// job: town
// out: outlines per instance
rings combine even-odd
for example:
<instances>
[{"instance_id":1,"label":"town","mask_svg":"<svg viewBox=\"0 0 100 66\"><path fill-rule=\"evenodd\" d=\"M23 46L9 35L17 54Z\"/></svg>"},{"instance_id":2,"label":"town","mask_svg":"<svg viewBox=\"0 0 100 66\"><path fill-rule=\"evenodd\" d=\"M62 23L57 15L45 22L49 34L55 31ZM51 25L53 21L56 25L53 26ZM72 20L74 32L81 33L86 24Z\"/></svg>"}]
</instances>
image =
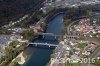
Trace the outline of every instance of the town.
<instances>
[{"instance_id":1,"label":"town","mask_svg":"<svg viewBox=\"0 0 100 66\"><path fill-rule=\"evenodd\" d=\"M37 5L34 8L34 12L27 14L15 21L11 21L7 24L0 26L0 66L17 66L18 63L18 65L31 66L40 64L40 66L100 66L100 23L100 1L98 0L55 0L44 0L44 1L39 3L40 5L41 6ZM47 47L46 45L49 45L49 49L51 47L50 45L54 46L56 48L52 50L47 50L47 49L42 53L40 51L40 47L37 53L39 53L40 52L41 54L38 54L37 57L39 55L48 53L49 55L45 57L45 55L42 57L45 58L45 59L44 63L42 58L42 61L37 60L42 63L32 62L37 64L31 64L31 62L29 62L32 55L31 53L35 53L33 52L28 53L31 55L23 57L23 55L25 50L32 45L33 47L32 43L33 44L38 48L37 44L38 45L40 45L42 44ZM61 15L58 17L56 17L60 14L62 14L63 16L61 19ZM58 25L57 27L56 22L60 22L59 23ZM54 40L51 39L55 36ZM57 45L52 45L52 44L56 44ZM45 64L46 65L41 65L41 64ZM55 23L51 23L55 21ZM47 57L50 59L46 59ZM36 60L36 57L35 59L32 60ZM55 19L54 21L52 20Z\"/></svg>"}]
</instances>

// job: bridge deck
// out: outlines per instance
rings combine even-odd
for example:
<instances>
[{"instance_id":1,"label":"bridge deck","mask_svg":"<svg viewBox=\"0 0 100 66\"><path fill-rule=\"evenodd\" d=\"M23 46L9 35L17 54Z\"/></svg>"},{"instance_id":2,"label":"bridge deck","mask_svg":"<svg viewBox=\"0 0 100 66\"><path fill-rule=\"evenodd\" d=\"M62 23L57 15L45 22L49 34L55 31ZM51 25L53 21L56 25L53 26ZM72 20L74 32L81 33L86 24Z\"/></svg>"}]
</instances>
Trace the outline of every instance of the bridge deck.
<instances>
[{"instance_id":1,"label":"bridge deck","mask_svg":"<svg viewBox=\"0 0 100 66\"><path fill-rule=\"evenodd\" d=\"M46 43L29 43L27 44L39 45L51 46L57 47L58 45Z\"/></svg>"},{"instance_id":2,"label":"bridge deck","mask_svg":"<svg viewBox=\"0 0 100 66\"><path fill-rule=\"evenodd\" d=\"M38 35L43 35L54 36L60 36L62 35L57 35L53 33L38 33ZM77 35L65 35L68 37L77 37Z\"/></svg>"}]
</instances>

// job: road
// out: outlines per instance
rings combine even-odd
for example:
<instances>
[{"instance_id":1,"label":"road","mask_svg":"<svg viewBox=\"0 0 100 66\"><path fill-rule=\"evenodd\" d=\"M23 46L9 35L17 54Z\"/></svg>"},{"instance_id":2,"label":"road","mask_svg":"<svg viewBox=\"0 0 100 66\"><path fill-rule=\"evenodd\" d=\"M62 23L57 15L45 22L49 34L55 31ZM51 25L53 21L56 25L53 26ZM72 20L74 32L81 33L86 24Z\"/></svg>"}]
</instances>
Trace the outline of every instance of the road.
<instances>
[{"instance_id":1,"label":"road","mask_svg":"<svg viewBox=\"0 0 100 66\"><path fill-rule=\"evenodd\" d=\"M68 25L67 30L68 35L70 35L70 27L75 23L80 21L80 19L83 19L87 17L85 16L80 16L82 17L77 17L78 20L73 21L73 22Z\"/></svg>"},{"instance_id":2,"label":"road","mask_svg":"<svg viewBox=\"0 0 100 66\"><path fill-rule=\"evenodd\" d=\"M100 46L90 55L92 56L88 57L92 59L93 58L97 58L97 57L100 53ZM87 64L83 63L85 64L81 64L81 66L93 66L91 64Z\"/></svg>"},{"instance_id":3,"label":"road","mask_svg":"<svg viewBox=\"0 0 100 66\"><path fill-rule=\"evenodd\" d=\"M57 55L55 60L53 61L51 61L51 65L49 66L56 66L60 63L59 62L58 60L62 58L61 57L64 51L64 48L62 48Z\"/></svg>"},{"instance_id":4,"label":"road","mask_svg":"<svg viewBox=\"0 0 100 66\"><path fill-rule=\"evenodd\" d=\"M100 45L92 54L90 57L91 58L95 58L99 55L100 51Z\"/></svg>"},{"instance_id":5,"label":"road","mask_svg":"<svg viewBox=\"0 0 100 66\"><path fill-rule=\"evenodd\" d=\"M67 30L67 34L70 35L70 28L74 23L78 21L77 19L77 21L73 21L69 26L68 24Z\"/></svg>"}]
</instances>

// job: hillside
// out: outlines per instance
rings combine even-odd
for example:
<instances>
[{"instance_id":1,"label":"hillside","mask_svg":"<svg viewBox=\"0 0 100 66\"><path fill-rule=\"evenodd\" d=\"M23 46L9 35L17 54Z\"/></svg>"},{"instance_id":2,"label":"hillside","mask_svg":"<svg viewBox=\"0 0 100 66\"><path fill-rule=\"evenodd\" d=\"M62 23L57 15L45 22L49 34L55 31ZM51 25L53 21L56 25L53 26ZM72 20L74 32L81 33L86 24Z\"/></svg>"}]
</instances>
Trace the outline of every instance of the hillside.
<instances>
[{"instance_id":1,"label":"hillside","mask_svg":"<svg viewBox=\"0 0 100 66\"><path fill-rule=\"evenodd\" d=\"M10 20L14 20L18 19L18 18L23 16L24 14L29 13L31 12L35 5L38 5L36 4L40 1L38 0L0 0L0 26L10 21Z\"/></svg>"}]
</instances>

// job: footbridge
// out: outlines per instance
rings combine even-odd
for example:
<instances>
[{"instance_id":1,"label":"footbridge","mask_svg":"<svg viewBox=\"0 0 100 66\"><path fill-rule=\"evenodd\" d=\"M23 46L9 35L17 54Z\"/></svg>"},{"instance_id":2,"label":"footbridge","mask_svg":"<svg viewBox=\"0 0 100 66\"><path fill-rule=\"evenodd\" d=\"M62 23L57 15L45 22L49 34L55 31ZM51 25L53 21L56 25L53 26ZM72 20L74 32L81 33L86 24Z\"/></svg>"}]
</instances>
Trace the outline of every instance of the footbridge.
<instances>
[{"instance_id":1,"label":"footbridge","mask_svg":"<svg viewBox=\"0 0 100 66\"><path fill-rule=\"evenodd\" d=\"M28 43L28 45L39 46L44 46L53 47L57 47L58 45L47 43L37 43L33 42L35 43Z\"/></svg>"}]
</instances>

